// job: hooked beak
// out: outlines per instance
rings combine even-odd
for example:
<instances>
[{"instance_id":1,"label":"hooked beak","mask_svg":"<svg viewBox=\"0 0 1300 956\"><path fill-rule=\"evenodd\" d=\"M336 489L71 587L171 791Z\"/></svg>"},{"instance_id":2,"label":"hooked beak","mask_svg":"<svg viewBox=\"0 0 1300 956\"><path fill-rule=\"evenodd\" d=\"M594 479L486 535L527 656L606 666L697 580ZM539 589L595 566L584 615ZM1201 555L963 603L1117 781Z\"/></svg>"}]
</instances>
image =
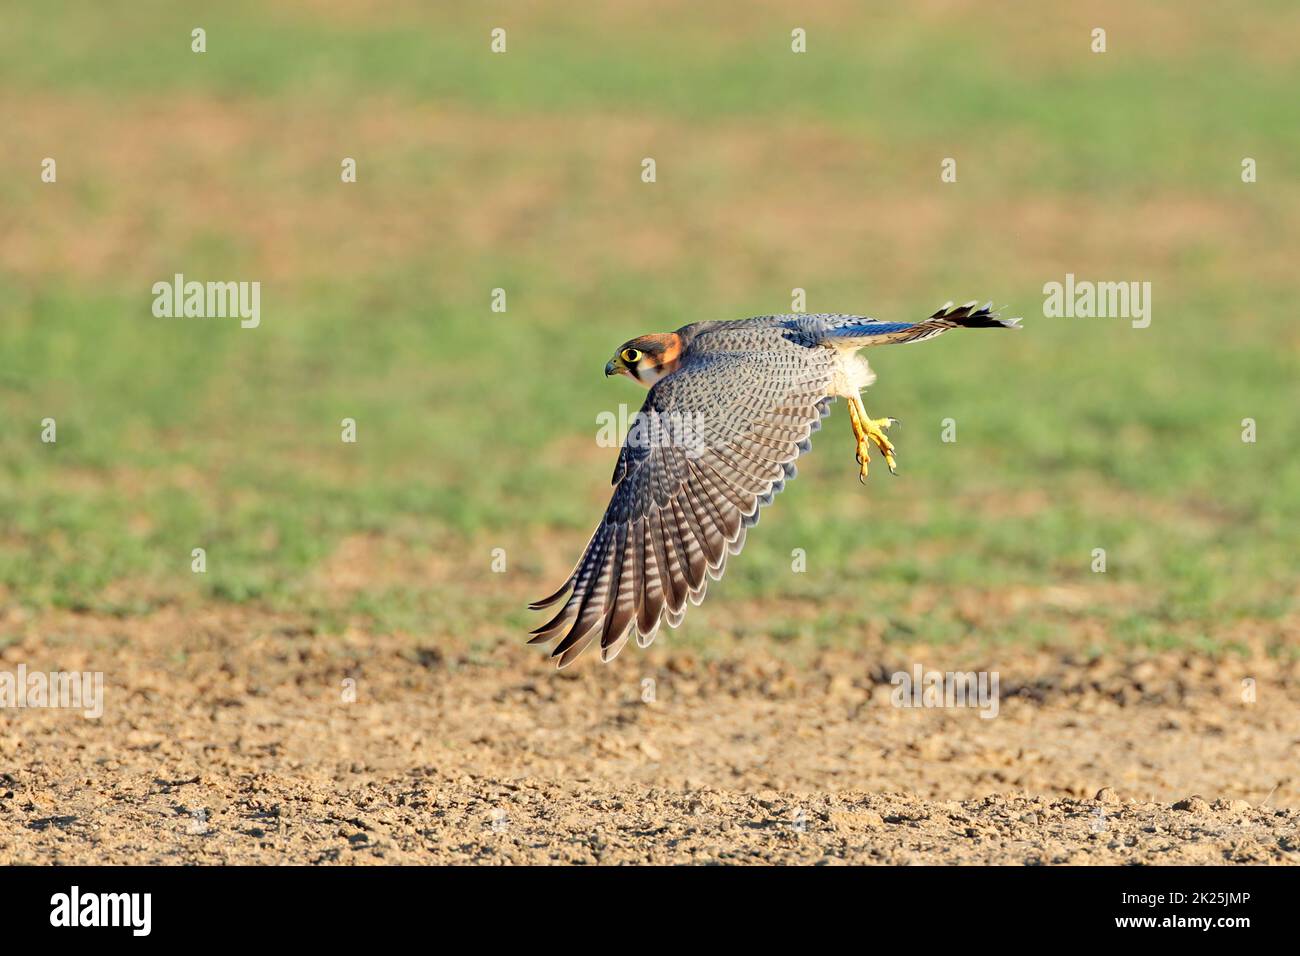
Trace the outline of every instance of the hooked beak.
<instances>
[{"instance_id":1,"label":"hooked beak","mask_svg":"<svg viewBox=\"0 0 1300 956\"><path fill-rule=\"evenodd\" d=\"M608 377L619 373L622 369L622 367L617 359L611 359L607 364L605 368L605 375Z\"/></svg>"}]
</instances>

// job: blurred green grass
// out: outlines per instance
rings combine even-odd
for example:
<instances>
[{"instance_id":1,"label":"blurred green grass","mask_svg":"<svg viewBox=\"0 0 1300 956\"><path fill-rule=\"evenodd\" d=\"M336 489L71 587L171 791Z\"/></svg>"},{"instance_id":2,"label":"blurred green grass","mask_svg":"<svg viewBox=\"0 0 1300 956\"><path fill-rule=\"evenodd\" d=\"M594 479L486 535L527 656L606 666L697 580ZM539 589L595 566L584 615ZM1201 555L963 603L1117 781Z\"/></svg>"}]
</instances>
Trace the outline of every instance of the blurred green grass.
<instances>
[{"instance_id":1,"label":"blurred green grass","mask_svg":"<svg viewBox=\"0 0 1300 956\"><path fill-rule=\"evenodd\" d=\"M674 641L757 634L833 643L875 626L888 636L1042 641L1098 632L1143 643L1232 643L1237 621L1281 621L1296 611L1300 485L1295 274L1300 132L1293 101L1300 67L1275 45L1300 19L1281 3L1226 9L1207 3L1106 8L1112 52L1088 54L1086 17L936 4L882 14L844 4L809 21L810 53L788 53L790 17L765 4L750 13L634 4L617 12L520 11L507 19L421 8L334 19L318 5L228 4L200 15L178 5L58 3L13 12L0 39L0 85L15 131L0 145L2 245L0 583L11 603L135 614L168 600L230 600L307 613L329 628L354 622L444 636L509 634L526 622L518 605L563 572L599 515L615 453L595 447L596 415L642 396L600 372L617 343L645 331L788 309L792 286L808 288L810 309L918 318L949 298L995 298L1027 318L1021 334L957 333L917 348L876 350L868 409L901 418L899 478L878 467L864 490L857 483L841 407L720 587ZM263 327L243 332L234 320L159 320L149 316L149 285L180 270L191 278L263 280ZM1041 317L1042 285L1066 274L1154 282L1154 323ZM329 574L341 545L358 537L381 540L391 565L345 587ZM1083 598L1029 601L972 614L970 596L1059 588ZM41 185L34 171L43 155L59 156L60 183ZM487 30L508 25L510 53L488 55ZM341 155L359 155L360 182L337 183ZM959 156L959 184L938 183L938 158ZM660 157L660 182L638 183L642 155ZM1261 160L1260 183L1239 182L1243 155ZM191 26L208 28L208 54L189 53ZM190 575L190 548L208 549L209 573ZM511 574L490 573L491 548L506 548ZM56 446L37 440L44 416L60 423ZM341 418L359 421L357 445L339 442ZM1240 442L1242 418L1259 420L1259 443ZM494 287L508 290L509 312L488 311ZM1096 547L1108 550L1108 574L1088 570ZM808 573L791 574L792 549L807 550ZM958 421L958 442L940 442L942 419Z\"/></svg>"}]
</instances>

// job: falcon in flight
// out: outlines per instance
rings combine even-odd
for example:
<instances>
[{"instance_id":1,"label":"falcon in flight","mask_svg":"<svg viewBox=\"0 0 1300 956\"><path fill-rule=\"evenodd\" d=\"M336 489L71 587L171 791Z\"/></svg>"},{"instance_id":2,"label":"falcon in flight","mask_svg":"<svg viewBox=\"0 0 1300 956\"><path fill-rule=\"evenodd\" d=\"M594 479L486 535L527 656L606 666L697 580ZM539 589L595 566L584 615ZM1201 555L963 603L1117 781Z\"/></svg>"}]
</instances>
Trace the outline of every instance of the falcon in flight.
<instances>
[{"instance_id":1,"label":"falcon in flight","mask_svg":"<svg viewBox=\"0 0 1300 956\"><path fill-rule=\"evenodd\" d=\"M606 366L606 375L624 374L650 389L647 400L632 423L614 468L612 500L574 569L559 591L529 606L536 611L566 599L556 616L533 631L529 644L559 639L551 654L563 668L597 638L604 662L617 655L634 629L639 646L649 646L664 619L672 628L681 624L687 602L701 603L709 580L721 578L728 556L739 553L760 512L796 473L795 458L810 449L810 434L819 429L834 397L846 398L861 480L867 477L870 446L875 445L892 473L896 472L895 448L885 433L897 420L869 417L859 393L876 378L858 350L868 346L924 341L954 328L1016 328L1019 319L1001 320L990 306L971 303L953 308L951 302L920 323L894 323L841 314L763 316L741 320L697 322L671 333L643 335L624 344Z\"/></svg>"}]
</instances>

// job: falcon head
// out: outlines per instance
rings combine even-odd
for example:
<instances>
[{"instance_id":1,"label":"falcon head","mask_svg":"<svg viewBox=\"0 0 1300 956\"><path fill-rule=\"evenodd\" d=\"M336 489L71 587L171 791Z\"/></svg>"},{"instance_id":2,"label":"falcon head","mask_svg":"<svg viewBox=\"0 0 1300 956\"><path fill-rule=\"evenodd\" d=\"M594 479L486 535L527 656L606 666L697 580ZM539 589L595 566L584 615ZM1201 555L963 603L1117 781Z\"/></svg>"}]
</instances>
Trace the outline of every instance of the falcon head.
<instances>
[{"instance_id":1,"label":"falcon head","mask_svg":"<svg viewBox=\"0 0 1300 956\"><path fill-rule=\"evenodd\" d=\"M624 343L605 367L605 375L624 374L648 388L675 369L680 361L682 352L682 339L676 332L644 335Z\"/></svg>"}]
</instances>

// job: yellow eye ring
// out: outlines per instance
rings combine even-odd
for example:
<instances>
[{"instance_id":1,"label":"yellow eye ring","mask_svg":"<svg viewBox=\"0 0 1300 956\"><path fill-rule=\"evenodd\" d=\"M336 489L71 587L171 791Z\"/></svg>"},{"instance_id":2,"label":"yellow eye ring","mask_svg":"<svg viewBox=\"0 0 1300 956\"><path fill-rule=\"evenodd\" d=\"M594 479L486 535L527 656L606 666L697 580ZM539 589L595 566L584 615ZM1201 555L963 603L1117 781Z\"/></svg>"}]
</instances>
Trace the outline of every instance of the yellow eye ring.
<instances>
[{"instance_id":1,"label":"yellow eye ring","mask_svg":"<svg viewBox=\"0 0 1300 956\"><path fill-rule=\"evenodd\" d=\"M643 353L639 350L634 348L626 348L621 354L622 360L626 363L637 363L641 358Z\"/></svg>"}]
</instances>

